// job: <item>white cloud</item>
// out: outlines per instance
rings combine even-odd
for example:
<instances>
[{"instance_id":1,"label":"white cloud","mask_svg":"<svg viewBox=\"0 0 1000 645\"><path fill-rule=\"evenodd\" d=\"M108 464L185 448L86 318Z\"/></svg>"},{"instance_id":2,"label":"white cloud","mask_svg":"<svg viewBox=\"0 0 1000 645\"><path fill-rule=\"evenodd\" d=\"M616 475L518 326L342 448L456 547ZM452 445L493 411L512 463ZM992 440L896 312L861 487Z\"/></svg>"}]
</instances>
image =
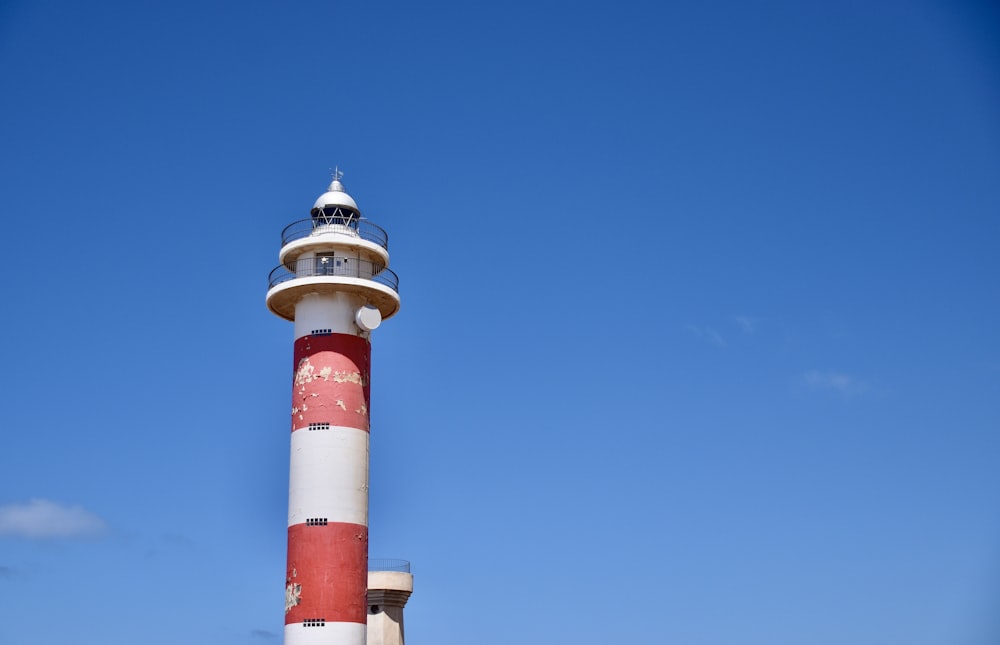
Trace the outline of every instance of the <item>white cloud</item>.
<instances>
[{"instance_id":1,"label":"white cloud","mask_svg":"<svg viewBox=\"0 0 1000 645\"><path fill-rule=\"evenodd\" d=\"M821 390L835 391L845 396L853 396L865 393L869 390L868 384L848 374L837 372L827 372L812 370L802 374L802 379L806 384L814 389Z\"/></svg>"},{"instance_id":2,"label":"white cloud","mask_svg":"<svg viewBox=\"0 0 1000 645\"><path fill-rule=\"evenodd\" d=\"M758 319L745 315L737 315L733 317L735 321L740 328L741 332L745 334L752 334L756 331Z\"/></svg>"},{"instance_id":3,"label":"white cloud","mask_svg":"<svg viewBox=\"0 0 1000 645\"><path fill-rule=\"evenodd\" d=\"M0 536L6 535L30 538L71 537L99 535L107 529L107 525L101 518L79 506L68 506L42 499L34 499L22 504L11 504L0 506Z\"/></svg>"},{"instance_id":4,"label":"white cloud","mask_svg":"<svg viewBox=\"0 0 1000 645\"><path fill-rule=\"evenodd\" d=\"M707 327L701 327L690 324L685 327L696 336L709 342L720 348L727 346L727 342L718 332L711 328Z\"/></svg>"}]
</instances>

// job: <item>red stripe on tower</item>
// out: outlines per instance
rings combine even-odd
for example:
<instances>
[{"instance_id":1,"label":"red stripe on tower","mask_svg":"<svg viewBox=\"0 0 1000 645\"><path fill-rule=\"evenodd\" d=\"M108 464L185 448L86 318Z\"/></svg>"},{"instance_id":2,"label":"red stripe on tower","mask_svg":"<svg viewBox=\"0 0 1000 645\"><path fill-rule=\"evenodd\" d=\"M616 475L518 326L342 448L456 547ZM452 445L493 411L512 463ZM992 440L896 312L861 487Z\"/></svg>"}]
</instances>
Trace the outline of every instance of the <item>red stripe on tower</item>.
<instances>
[{"instance_id":1,"label":"red stripe on tower","mask_svg":"<svg viewBox=\"0 0 1000 645\"><path fill-rule=\"evenodd\" d=\"M296 340L294 347L294 362L295 366L293 390L292 423L293 431L319 423L369 430L370 376L370 342L365 338L355 335L332 333L324 336L305 336Z\"/></svg>"},{"instance_id":2,"label":"red stripe on tower","mask_svg":"<svg viewBox=\"0 0 1000 645\"><path fill-rule=\"evenodd\" d=\"M286 624L314 621L366 623L367 565L368 530L366 526L346 523L332 523L325 525L298 524L288 528L288 553L286 577Z\"/></svg>"}]
</instances>

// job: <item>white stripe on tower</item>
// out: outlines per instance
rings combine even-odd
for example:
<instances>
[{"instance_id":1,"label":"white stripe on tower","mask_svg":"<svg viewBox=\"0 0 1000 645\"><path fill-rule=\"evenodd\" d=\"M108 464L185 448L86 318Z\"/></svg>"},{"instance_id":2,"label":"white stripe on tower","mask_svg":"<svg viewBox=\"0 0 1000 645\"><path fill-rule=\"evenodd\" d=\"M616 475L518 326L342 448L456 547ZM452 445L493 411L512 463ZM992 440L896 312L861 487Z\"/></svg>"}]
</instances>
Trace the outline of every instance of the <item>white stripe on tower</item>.
<instances>
[{"instance_id":1,"label":"white stripe on tower","mask_svg":"<svg viewBox=\"0 0 1000 645\"><path fill-rule=\"evenodd\" d=\"M290 645L327 645L331 643L366 643L366 625L354 623L327 623L322 629L297 625L285 628L285 644Z\"/></svg>"},{"instance_id":2,"label":"white stripe on tower","mask_svg":"<svg viewBox=\"0 0 1000 645\"><path fill-rule=\"evenodd\" d=\"M369 433L361 430L339 426L324 426L292 432L288 520L288 526L305 522L313 518L321 518L327 521L367 525L368 472L366 467L369 457Z\"/></svg>"}]
</instances>

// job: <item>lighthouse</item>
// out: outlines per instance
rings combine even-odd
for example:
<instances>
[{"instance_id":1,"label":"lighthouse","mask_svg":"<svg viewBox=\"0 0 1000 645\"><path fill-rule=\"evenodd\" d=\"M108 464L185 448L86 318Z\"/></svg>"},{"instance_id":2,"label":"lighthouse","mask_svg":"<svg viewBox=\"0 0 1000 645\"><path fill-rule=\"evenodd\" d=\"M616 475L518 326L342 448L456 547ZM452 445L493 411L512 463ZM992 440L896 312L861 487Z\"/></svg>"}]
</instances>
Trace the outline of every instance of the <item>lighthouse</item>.
<instances>
[{"instance_id":1,"label":"lighthouse","mask_svg":"<svg viewBox=\"0 0 1000 645\"><path fill-rule=\"evenodd\" d=\"M399 310L398 279L389 267L388 238L385 230L365 218L341 182L342 174L336 170L328 189L315 202L307 217L291 223L282 232L279 266L270 273L266 304L271 312L294 323L294 351L292 387L287 564L285 583L285 645L365 645L368 572L368 501L371 333Z\"/></svg>"}]
</instances>

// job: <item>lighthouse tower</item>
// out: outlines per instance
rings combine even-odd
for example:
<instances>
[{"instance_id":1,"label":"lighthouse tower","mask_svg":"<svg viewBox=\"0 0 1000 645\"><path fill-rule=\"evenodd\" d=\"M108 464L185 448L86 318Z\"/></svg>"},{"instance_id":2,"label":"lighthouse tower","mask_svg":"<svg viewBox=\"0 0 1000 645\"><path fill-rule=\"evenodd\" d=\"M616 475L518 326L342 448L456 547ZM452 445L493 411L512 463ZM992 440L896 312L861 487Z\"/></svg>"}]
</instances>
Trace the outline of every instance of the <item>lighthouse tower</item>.
<instances>
[{"instance_id":1,"label":"lighthouse tower","mask_svg":"<svg viewBox=\"0 0 1000 645\"><path fill-rule=\"evenodd\" d=\"M367 605L370 333L399 310L398 277L389 269L388 238L384 230L361 216L358 206L340 181L341 173L336 172L326 192L317 199L308 217L285 227L279 257L280 265L270 273L266 304L273 313L294 323L294 359L291 419L291 443L284 645L365 645Z\"/></svg>"}]
</instances>

